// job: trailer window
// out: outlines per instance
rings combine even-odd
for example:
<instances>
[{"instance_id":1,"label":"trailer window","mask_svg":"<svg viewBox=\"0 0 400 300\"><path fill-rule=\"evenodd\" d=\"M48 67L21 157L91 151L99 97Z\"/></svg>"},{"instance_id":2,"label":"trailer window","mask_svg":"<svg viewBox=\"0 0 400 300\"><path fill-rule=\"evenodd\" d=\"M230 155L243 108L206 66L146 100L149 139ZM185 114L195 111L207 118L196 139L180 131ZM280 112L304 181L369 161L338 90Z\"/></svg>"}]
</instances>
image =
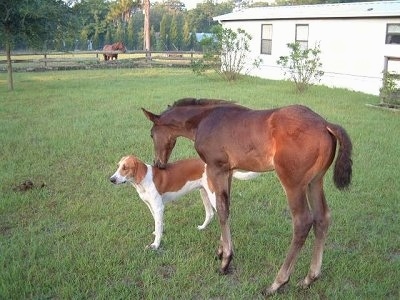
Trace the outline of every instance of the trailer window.
<instances>
[{"instance_id":1,"label":"trailer window","mask_svg":"<svg viewBox=\"0 0 400 300\"><path fill-rule=\"evenodd\" d=\"M387 24L386 40L386 44L400 44L400 24Z\"/></svg>"},{"instance_id":2,"label":"trailer window","mask_svg":"<svg viewBox=\"0 0 400 300\"><path fill-rule=\"evenodd\" d=\"M262 25L261 38L261 54L266 54L271 55L272 51L272 24L264 24Z\"/></svg>"}]
</instances>

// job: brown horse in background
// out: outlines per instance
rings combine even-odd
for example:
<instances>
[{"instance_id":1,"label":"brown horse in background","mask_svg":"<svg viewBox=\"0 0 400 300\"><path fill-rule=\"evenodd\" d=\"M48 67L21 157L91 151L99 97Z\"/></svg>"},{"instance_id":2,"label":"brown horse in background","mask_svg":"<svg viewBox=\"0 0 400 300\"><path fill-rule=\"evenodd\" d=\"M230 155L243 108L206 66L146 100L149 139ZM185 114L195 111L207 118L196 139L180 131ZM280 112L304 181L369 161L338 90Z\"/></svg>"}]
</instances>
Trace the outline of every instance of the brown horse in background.
<instances>
[{"instance_id":1,"label":"brown horse in background","mask_svg":"<svg viewBox=\"0 0 400 300\"><path fill-rule=\"evenodd\" d=\"M259 172L275 170L285 191L292 217L293 229L292 240L286 257L273 283L264 293L268 295L275 293L278 289L288 282L299 253L312 226L315 234L315 239L310 269L300 286L307 287L320 276L324 246L330 221L330 214L323 190L323 179L335 156L337 141L340 145L335 163L333 179L337 188L344 189L350 184L352 172L352 143L345 130L340 126L327 121L307 107L296 105L268 110L253 110L225 100L189 99L181 99L159 115L142 109L146 116L153 124L151 134L155 149L155 165L161 168L165 166L175 145L177 137L183 136L194 141L194 147L207 166L208 177L216 194L217 209L221 230L221 239L217 254L221 261L220 273L226 274L233 256L233 252L229 222L229 213L232 172L237 169Z\"/></svg>"},{"instance_id":2,"label":"brown horse in background","mask_svg":"<svg viewBox=\"0 0 400 300\"><path fill-rule=\"evenodd\" d=\"M103 47L103 51L111 51L108 53L103 53L104 59L105 61L112 60L113 60L114 57L117 61L118 55L118 53L112 53L116 51L121 51L124 53L126 52L126 48L123 43L124 42L118 42L111 45L106 45Z\"/></svg>"}]
</instances>

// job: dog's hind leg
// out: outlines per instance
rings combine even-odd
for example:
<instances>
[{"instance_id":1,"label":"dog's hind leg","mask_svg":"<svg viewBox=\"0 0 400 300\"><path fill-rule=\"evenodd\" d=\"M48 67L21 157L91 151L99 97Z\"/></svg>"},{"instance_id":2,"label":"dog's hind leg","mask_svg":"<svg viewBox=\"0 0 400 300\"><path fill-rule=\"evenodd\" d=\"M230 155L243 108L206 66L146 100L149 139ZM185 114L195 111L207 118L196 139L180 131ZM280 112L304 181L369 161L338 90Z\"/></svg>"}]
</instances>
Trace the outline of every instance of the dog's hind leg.
<instances>
[{"instance_id":1,"label":"dog's hind leg","mask_svg":"<svg viewBox=\"0 0 400 300\"><path fill-rule=\"evenodd\" d=\"M206 228L206 227L211 221L214 215L215 199L214 200L214 205L211 203L208 192L203 188L200 189L200 194L202 199L206 214L205 219L202 225L196 227L200 230L202 230Z\"/></svg>"}]
</instances>

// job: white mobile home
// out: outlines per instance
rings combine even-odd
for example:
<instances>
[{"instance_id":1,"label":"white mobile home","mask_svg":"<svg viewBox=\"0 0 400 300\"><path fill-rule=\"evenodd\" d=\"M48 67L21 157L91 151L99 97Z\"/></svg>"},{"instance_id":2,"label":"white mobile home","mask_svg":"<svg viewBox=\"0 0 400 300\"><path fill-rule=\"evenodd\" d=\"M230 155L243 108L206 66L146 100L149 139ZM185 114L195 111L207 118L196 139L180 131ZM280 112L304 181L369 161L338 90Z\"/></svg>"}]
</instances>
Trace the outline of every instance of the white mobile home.
<instances>
[{"instance_id":1,"label":"white mobile home","mask_svg":"<svg viewBox=\"0 0 400 300\"><path fill-rule=\"evenodd\" d=\"M394 71L400 73L400 1L380 1L378 2L365 2L295 6L272 6L259 8L251 8L215 17L214 19L220 22L224 28L230 28L234 30L241 28L252 36L249 63L258 58L263 59L260 68L251 70L250 75L271 79L284 79L283 69L276 63L280 56L289 54L288 44L296 41L309 48L314 48L315 44L319 44L321 51L320 57L323 65L322 69L325 73L320 83L332 87L340 87L377 95L382 84L383 70Z\"/></svg>"}]
</instances>

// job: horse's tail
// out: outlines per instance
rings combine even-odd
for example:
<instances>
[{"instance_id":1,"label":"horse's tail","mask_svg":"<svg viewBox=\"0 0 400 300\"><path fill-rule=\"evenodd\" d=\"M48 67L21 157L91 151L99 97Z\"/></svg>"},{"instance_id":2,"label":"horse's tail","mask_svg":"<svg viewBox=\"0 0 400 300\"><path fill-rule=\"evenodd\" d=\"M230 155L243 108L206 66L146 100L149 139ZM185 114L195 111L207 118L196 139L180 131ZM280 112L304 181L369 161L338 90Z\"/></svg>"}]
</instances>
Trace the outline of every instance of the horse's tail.
<instances>
[{"instance_id":1,"label":"horse's tail","mask_svg":"<svg viewBox=\"0 0 400 300\"><path fill-rule=\"evenodd\" d=\"M333 177L334 183L337 188L342 190L349 186L351 181L352 173L352 161L351 157L352 153L352 143L350 138L345 129L340 126L335 124L330 123L327 127L328 131L339 141L339 147L337 156L334 168L334 172Z\"/></svg>"}]
</instances>

